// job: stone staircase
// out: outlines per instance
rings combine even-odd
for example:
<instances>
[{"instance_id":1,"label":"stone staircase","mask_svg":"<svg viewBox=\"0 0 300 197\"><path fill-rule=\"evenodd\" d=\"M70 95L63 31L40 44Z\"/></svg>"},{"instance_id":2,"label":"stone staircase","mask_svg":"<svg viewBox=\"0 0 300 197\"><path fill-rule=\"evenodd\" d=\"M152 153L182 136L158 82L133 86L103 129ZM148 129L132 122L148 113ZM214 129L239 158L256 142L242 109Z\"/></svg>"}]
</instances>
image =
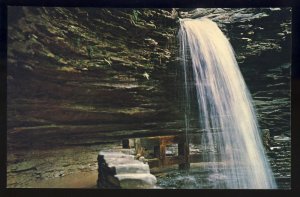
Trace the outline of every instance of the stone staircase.
<instances>
[{"instance_id":1,"label":"stone staircase","mask_svg":"<svg viewBox=\"0 0 300 197\"><path fill-rule=\"evenodd\" d=\"M150 170L149 165L144 163L141 161L135 159L133 155L126 154L121 152L110 152L100 151L98 157L98 166L99 164L98 172L99 172L97 184L98 188L105 189L146 189L157 188L155 184L157 181L154 175L150 174Z\"/></svg>"}]
</instances>

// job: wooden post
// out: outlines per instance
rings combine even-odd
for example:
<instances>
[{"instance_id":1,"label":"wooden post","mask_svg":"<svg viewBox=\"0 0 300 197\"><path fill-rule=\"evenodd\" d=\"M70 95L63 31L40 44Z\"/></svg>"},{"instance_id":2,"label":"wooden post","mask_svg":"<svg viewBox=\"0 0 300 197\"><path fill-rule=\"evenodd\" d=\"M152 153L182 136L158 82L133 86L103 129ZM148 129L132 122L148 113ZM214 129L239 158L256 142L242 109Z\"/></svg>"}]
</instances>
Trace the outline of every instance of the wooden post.
<instances>
[{"instance_id":1,"label":"wooden post","mask_svg":"<svg viewBox=\"0 0 300 197\"><path fill-rule=\"evenodd\" d=\"M165 165L166 151L166 146L164 145L158 145L160 146L155 146L154 149L154 154L155 158L158 158L159 162L158 161L159 165L158 167L163 167Z\"/></svg>"},{"instance_id":2,"label":"wooden post","mask_svg":"<svg viewBox=\"0 0 300 197\"><path fill-rule=\"evenodd\" d=\"M153 165L156 167L161 167L162 164L160 158L160 146L154 146L154 158L158 159L157 160L156 162L153 162ZM148 165L150 166L151 167L152 167L152 163Z\"/></svg>"},{"instance_id":3,"label":"wooden post","mask_svg":"<svg viewBox=\"0 0 300 197\"><path fill-rule=\"evenodd\" d=\"M160 157L160 146L154 146L154 157L159 159Z\"/></svg>"},{"instance_id":4,"label":"wooden post","mask_svg":"<svg viewBox=\"0 0 300 197\"><path fill-rule=\"evenodd\" d=\"M122 148L127 149L129 149L130 148L129 143L129 139L123 139L122 142Z\"/></svg>"},{"instance_id":5,"label":"wooden post","mask_svg":"<svg viewBox=\"0 0 300 197\"><path fill-rule=\"evenodd\" d=\"M160 165L163 166L165 165L166 151L166 146L161 144L160 147L160 157L159 157L161 162Z\"/></svg>"},{"instance_id":6,"label":"wooden post","mask_svg":"<svg viewBox=\"0 0 300 197\"><path fill-rule=\"evenodd\" d=\"M183 156L184 157L184 161L186 161L182 164L179 164L179 169L188 169L190 168L189 153L189 144L186 142L182 142L184 143L179 143L178 146L178 154L179 156Z\"/></svg>"},{"instance_id":7,"label":"wooden post","mask_svg":"<svg viewBox=\"0 0 300 197\"><path fill-rule=\"evenodd\" d=\"M163 166L178 164L180 169L186 169L190 168L190 161L198 161L198 158L190 157L189 152L189 139L186 139L186 135L179 135L175 136L163 136L151 137L141 138L129 139L129 143L126 139L122 143L124 148L130 147L135 147L136 153L147 158L150 149L154 151L154 158L149 158L149 163L150 167L165 167ZM166 151L167 145L178 144L178 156L172 156L166 157Z\"/></svg>"}]
</instances>

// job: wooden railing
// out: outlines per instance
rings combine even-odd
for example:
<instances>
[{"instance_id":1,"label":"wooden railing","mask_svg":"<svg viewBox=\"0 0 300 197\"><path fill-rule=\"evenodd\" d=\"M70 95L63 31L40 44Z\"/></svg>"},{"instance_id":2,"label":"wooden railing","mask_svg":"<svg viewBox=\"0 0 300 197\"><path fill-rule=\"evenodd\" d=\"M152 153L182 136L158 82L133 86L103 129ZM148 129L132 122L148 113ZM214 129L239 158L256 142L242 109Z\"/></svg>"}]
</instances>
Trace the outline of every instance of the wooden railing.
<instances>
[{"instance_id":1,"label":"wooden railing","mask_svg":"<svg viewBox=\"0 0 300 197\"><path fill-rule=\"evenodd\" d=\"M157 167L163 167L178 164L180 169L186 169L190 168L190 163L208 162L204 154L190 154L189 144L191 143L196 144L200 144L199 138L195 137L190 137L188 140L185 135L174 135L170 136L161 136L140 138L128 139L122 140L123 148L135 148L137 154L141 156L145 156L150 168ZM166 149L168 145L173 145L177 143L178 151L178 155L166 156ZM153 152L152 157L147 157L147 152Z\"/></svg>"}]
</instances>

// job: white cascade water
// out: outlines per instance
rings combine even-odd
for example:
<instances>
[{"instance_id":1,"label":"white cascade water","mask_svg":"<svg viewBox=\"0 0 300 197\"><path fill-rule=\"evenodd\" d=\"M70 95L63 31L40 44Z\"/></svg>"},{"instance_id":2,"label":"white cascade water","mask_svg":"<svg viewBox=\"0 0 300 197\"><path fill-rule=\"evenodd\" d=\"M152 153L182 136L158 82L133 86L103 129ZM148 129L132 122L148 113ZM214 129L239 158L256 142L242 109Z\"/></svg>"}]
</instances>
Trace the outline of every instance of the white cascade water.
<instances>
[{"instance_id":1,"label":"white cascade water","mask_svg":"<svg viewBox=\"0 0 300 197\"><path fill-rule=\"evenodd\" d=\"M276 184L268 161L265 154L254 109L252 103L252 99L247 87L242 76L235 58L234 52L229 42L216 23L206 18L199 19L181 19L179 35L182 62L184 70L186 102L186 130L188 133L190 117L189 112L191 107L190 102L194 97L197 101L199 122L199 126L202 132L201 137L203 147L207 154L204 154L206 160L213 161L221 160L226 167L217 163L211 167L211 173L208 179L213 179L214 188L253 189L263 189L276 188Z\"/></svg>"}]
</instances>

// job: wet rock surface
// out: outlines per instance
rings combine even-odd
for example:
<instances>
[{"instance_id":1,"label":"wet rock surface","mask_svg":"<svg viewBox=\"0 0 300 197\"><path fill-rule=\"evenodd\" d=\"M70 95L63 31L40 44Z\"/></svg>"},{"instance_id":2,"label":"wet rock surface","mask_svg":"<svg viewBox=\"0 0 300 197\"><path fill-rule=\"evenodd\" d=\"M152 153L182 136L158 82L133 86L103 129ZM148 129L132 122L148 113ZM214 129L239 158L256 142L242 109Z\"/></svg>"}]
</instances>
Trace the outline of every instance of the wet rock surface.
<instances>
[{"instance_id":1,"label":"wet rock surface","mask_svg":"<svg viewBox=\"0 0 300 197\"><path fill-rule=\"evenodd\" d=\"M150 174L150 170L149 165L142 162L134 158L134 155L126 154L122 152L118 151L100 151L98 157L99 174L97 183L99 188L109 189L113 188L124 189L152 189L156 187L155 185L157 181L154 175Z\"/></svg>"},{"instance_id":2,"label":"wet rock surface","mask_svg":"<svg viewBox=\"0 0 300 197\"><path fill-rule=\"evenodd\" d=\"M38 187L83 187L76 183L72 186L68 185L69 177L72 177L70 182L80 181L81 177L80 174L85 173L89 175L90 180L86 180L82 184L87 184L86 187L92 187L96 186L96 176L93 180L89 174L96 173L98 168L97 154L101 148L109 148L113 146L118 146L118 144L111 143L113 144L95 145L86 147L58 148L57 149L45 150L18 151L8 155L7 162L8 162L7 169L7 186L11 188L18 187L28 187L33 188Z\"/></svg>"},{"instance_id":3,"label":"wet rock surface","mask_svg":"<svg viewBox=\"0 0 300 197\"><path fill-rule=\"evenodd\" d=\"M183 11L179 10L181 18L197 18L206 17L216 22L221 30L226 34L236 53L237 62L241 63L249 59L254 58L257 56L263 56L271 52L272 53L287 51L291 50L290 46L291 42L291 8L238 8L234 9L230 8L198 8L200 9L187 10ZM288 54L286 57L282 56L281 58L291 58Z\"/></svg>"},{"instance_id":4,"label":"wet rock surface","mask_svg":"<svg viewBox=\"0 0 300 197\"><path fill-rule=\"evenodd\" d=\"M115 146L114 142L123 138L173 134L182 132L184 118L181 113L180 70L176 37L178 25L171 9L99 9L77 8L21 8L11 7L8 11L8 46L7 107L8 129L7 133L8 149L7 179L8 187L38 187L38 182L65 178L77 172L97 172L97 153L104 147ZM281 188L290 188L290 140L276 141L273 136L290 136L290 94L291 40L291 8L231 9L177 9L180 17L198 18L204 16L208 17L215 21L230 40L236 53L241 71L252 95L261 129L268 130L270 137L268 154L273 170Z\"/></svg>"},{"instance_id":5,"label":"wet rock surface","mask_svg":"<svg viewBox=\"0 0 300 197\"><path fill-rule=\"evenodd\" d=\"M131 9L119 9L35 8L31 7L15 8L11 7L9 12L8 43L8 135L9 149L13 147L30 145L32 147L44 146L46 141L49 146L55 141L54 145L94 143L93 137L84 135L97 135L103 132L108 132L124 130L142 130L157 127L164 127L178 115L172 104L173 97L169 97L166 93L168 88L172 91L172 83L174 76L168 74L166 64L173 59L175 45L171 45L175 36L174 21L167 10ZM33 139L29 142L22 141L30 136L44 140L37 140ZM19 12L19 17L14 16L14 12ZM56 132L63 134L58 136Z\"/></svg>"}]
</instances>

